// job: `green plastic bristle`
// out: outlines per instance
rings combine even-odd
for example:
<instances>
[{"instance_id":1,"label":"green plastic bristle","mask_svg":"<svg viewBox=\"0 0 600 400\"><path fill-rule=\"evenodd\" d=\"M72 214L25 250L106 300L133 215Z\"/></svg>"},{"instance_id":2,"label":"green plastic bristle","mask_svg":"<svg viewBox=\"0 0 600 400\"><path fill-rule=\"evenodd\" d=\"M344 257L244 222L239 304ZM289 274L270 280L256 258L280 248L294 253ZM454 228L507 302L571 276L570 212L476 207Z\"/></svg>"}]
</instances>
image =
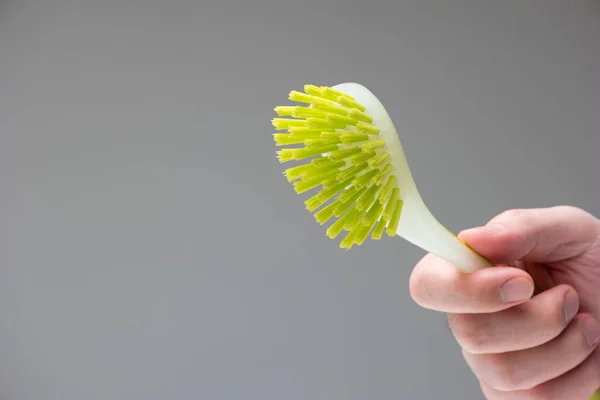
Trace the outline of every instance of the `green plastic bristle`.
<instances>
[{"instance_id":1,"label":"green plastic bristle","mask_svg":"<svg viewBox=\"0 0 600 400\"><path fill-rule=\"evenodd\" d=\"M327 102L318 102L313 105L315 109L329 113L328 115L335 115L348 116L349 112L345 109L337 106L333 103Z\"/></svg>"},{"instance_id":2,"label":"green plastic bristle","mask_svg":"<svg viewBox=\"0 0 600 400\"><path fill-rule=\"evenodd\" d=\"M288 116L292 116L294 112L294 110L298 107L292 106L279 106L274 108L275 111L278 115L283 117Z\"/></svg>"},{"instance_id":3,"label":"green plastic bristle","mask_svg":"<svg viewBox=\"0 0 600 400\"><path fill-rule=\"evenodd\" d=\"M272 121L273 126L278 130L282 130L285 129L292 127L303 127L308 126L308 121L303 119L283 118L274 118Z\"/></svg>"},{"instance_id":4,"label":"green plastic bristle","mask_svg":"<svg viewBox=\"0 0 600 400\"><path fill-rule=\"evenodd\" d=\"M355 148L344 149L331 152L329 156L330 159L335 160L341 160L349 157L353 155L361 153L363 151L358 147L353 147Z\"/></svg>"},{"instance_id":5,"label":"green plastic bristle","mask_svg":"<svg viewBox=\"0 0 600 400\"><path fill-rule=\"evenodd\" d=\"M398 179L390 162L390 155L386 150L386 142L379 137L380 129L366 107L350 95L326 86L304 85L304 91L290 91L289 99L302 105L277 106L274 110L278 116L271 121L277 131L273 136L276 145L285 147L277 151L279 162L300 161L302 164L285 169L284 175L299 194L321 187L318 191L305 201L306 209L312 213L319 224L335 219L326 231L327 237L336 238L344 231L348 232L340 243L340 247L349 249L355 245L361 245L370 234L373 239L381 239L384 233L395 235L399 222L403 204L398 186Z\"/></svg>"},{"instance_id":6,"label":"green plastic bristle","mask_svg":"<svg viewBox=\"0 0 600 400\"><path fill-rule=\"evenodd\" d=\"M379 171L375 169L367 172L359 176L355 179L352 182L353 185L357 187L361 187L368 186L376 175L377 175Z\"/></svg>"},{"instance_id":7,"label":"green plastic bristle","mask_svg":"<svg viewBox=\"0 0 600 400\"><path fill-rule=\"evenodd\" d=\"M352 100L354 100L356 99L352 96L346 93L340 91L333 88L328 87L324 86L320 86L322 90L330 92L336 96L343 96L348 98Z\"/></svg>"},{"instance_id":8,"label":"green plastic bristle","mask_svg":"<svg viewBox=\"0 0 600 400\"><path fill-rule=\"evenodd\" d=\"M361 221L362 225L368 226L377 222L379 219L383 210L383 208L380 203L376 202L369 210L365 215L365 216Z\"/></svg>"},{"instance_id":9,"label":"green plastic bristle","mask_svg":"<svg viewBox=\"0 0 600 400\"><path fill-rule=\"evenodd\" d=\"M374 203L376 199L376 195L380 187L376 186L377 185L372 185L369 189L364 192L362 196L357 199L355 204L355 208L360 211L365 211Z\"/></svg>"},{"instance_id":10,"label":"green plastic bristle","mask_svg":"<svg viewBox=\"0 0 600 400\"><path fill-rule=\"evenodd\" d=\"M366 134L348 133L344 133L346 134L342 134L340 138L342 143L346 144L350 144L362 142L365 142L369 140L369 136Z\"/></svg>"},{"instance_id":11,"label":"green plastic bristle","mask_svg":"<svg viewBox=\"0 0 600 400\"><path fill-rule=\"evenodd\" d=\"M325 189L330 189L334 187L338 184L340 180L335 176L334 177L327 179L329 180L324 181L322 187Z\"/></svg>"},{"instance_id":12,"label":"green plastic bristle","mask_svg":"<svg viewBox=\"0 0 600 400\"><path fill-rule=\"evenodd\" d=\"M319 97L322 97L327 99L323 94L323 90L317 86L308 84L304 86L304 91L308 94Z\"/></svg>"},{"instance_id":13,"label":"green plastic bristle","mask_svg":"<svg viewBox=\"0 0 600 400\"><path fill-rule=\"evenodd\" d=\"M363 192L367 190L366 188L360 189L360 190L355 187L350 187L350 188L342 193L340 193L339 198L343 203L346 203L350 201L354 202L355 201L354 196L362 194Z\"/></svg>"},{"instance_id":14,"label":"green plastic bristle","mask_svg":"<svg viewBox=\"0 0 600 400\"><path fill-rule=\"evenodd\" d=\"M340 181L349 179L353 180L356 179L357 174L361 173L363 171L368 167L367 163L361 163L363 164L355 165L353 166L345 169L336 176L336 179L340 180Z\"/></svg>"},{"instance_id":15,"label":"green plastic bristle","mask_svg":"<svg viewBox=\"0 0 600 400\"><path fill-rule=\"evenodd\" d=\"M306 164L295 167L289 168L284 172L284 174L290 183L294 181L294 180L298 179L303 176L307 170L311 170L315 167L311 164Z\"/></svg>"},{"instance_id":16,"label":"green plastic bristle","mask_svg":"<svg viewBox=\"0 0 600 400\"><path fill-rule=\"evenodd\" d=\"M359 120L344 115L334 114L328 114L326 118L329 121L333 124L336 124L341 125L342 128L348 125L352 126L357 125L358 121Z\"/></svg>"},{"instance_id":17,"label":"green plastic bristle","mask_svg":"<svg viewBox=\"0 0 600 400\"><path fill-rule=\"evenodd\" d=\"M350 215L344 225L344 230L349 231L351 231L357 223L362 215L356 208L353 208L347 212L350 214Z\"/></svg>"},{"instance_id":18,"label":"green plastic bristle","mask_svg":"<svg viewBox=\"0 0 600 400\"><path fill-rule=\"evenodd\" d=\"M353 207L355 202L367 189L363 188L352 195L349 199L345 201L340 197L338 197L338 199L342 204L338 205L338 206L334 211L334 216L339 217L348 211Z\"/></svg>"},{"instance_id":19,"label":"green plastic bristle","mask_svg":"<svg viewBox=\"0 0 600 400\"><path fill-rule=\"evenodd\" d=\"M318 129L328 128L333 127L337 128L341 128L345 125L340 124L332 123L326 118L310 117L308 118L307 118L305 122L309 128Z\"/></svg>"},{"instance_id":20,"label":"green plastic bristle","mask_svg":"<svg viewBox=\"0 0 600 400\"><path fill-rule=\"evenodd\" d=\"M338 184L328 189L323 189L313 196L305 201L306 208L311 212L315 210L340 193L349 185L349 181L338 183ZM334 215L338 216L340 215L336 215L334 212Z\"/></svg>"},{"instance_id":21,"label":"green plastic bristle","mask_svg":"<svg viewBox=\"0 0 600 400\"><path fill-rule=\"evenodd\" d=\"M354 108L349 110L348 115L352 118L359 120L363 122L369 123L369 124L373 122L373 118L369 115L364 113L359 110Z\"/></svg>"},{"instance_id":22,"label":"green plastic bristle","mask_svg":"<svg viewBox=\"0 0 600 400\"><path fill-rule=\"evenodd\" d=\"M386 179L388 175L392 172L393 168L391 164L387 164L379 173L375 179L374 182L379 185L380 184Z\"/></svg>"},{"instance_id":23,"label":"green plastic bristle","mask_svg":"<svg viewBox=\"0 0 600 400\"><path fill-rule=\"evenodd\" d=\"M321 155L328 152L333 151L338 149L338 145L334 144L327 144L329 145L324 145L312 147L308 147L296 149L293 150L293 154L294 160L300 160L317 156Z\"/></svg>"},{"instance_id":24,"label":"green plastic bristle","mask_svg":"<svg viewBox=\"0 0 600 400\"><path fill-rule=\"evenodd\" d=\"M385 184L381 190L380 196L379 197L379 201L382 205L386 204L391 195L394 188L397 180L397 176L390 176Z\"/></svg>"},{"instance_id":25,"label":"green plastic bristle","mask_svg":"<svg viewBox=\"0 0 600 400\"><path fill-rule=\"evenodd\" d=\"M343 96L339 96L337 99L337 103L347 108L351 109L353 108L363 112L365 111L365 107L361 104L347 97Z\"/></svg>"},{"instance_id":26,"label":"green plastic bristle","mask_svg":"<svg viewBox=\"0 0 600 400\"><path fill-rule=\"evenodd\" d=\"M316 158L311 161L311 165L313 165L317 167L319 167L333 163L334 161L329 158L324 158L326 157L322 158Z\"/></svg>"},{"instance_id":27,"label":"green plastic bristle","mask_svg":"<svg viewBox=\"0 0 600 400\"><path fill-rule=\"evenodd\" d=\"M344 230L344 227L348 220L348 219L352 217L352 213L348 212L336 221L327 229L326 234L329 238L334 239Z\"/></svg>"},{"instance_id":28,"label":"green plastic bristle","mask_svg":"<svg viewBox=\"0 0 600 400\"><path fill-rule=\"evenodd\" d=\"M294 149L283 149L278 151L277 152L278 158L281 163L286 162L294 160Z\"/></svg>"},{"instance_id":29,"label":"green plastic bristle","mask_svg":"<svg viewBox=\"0 0 600 400\"><path fill-rule=\"evenodd\" d=\"M304 107L298 106L299 107L294 107L294 109L291 115L296 118L303 118L312 117L321 118L325 118L327 117L327 113L326 112L317 110L313 108L308 107Z\"/></svg>"},{"instance_id":30,"label":"green plastic bristle","mask_svg":"<svg viewBox=\"0 0 600 400\"><path fill-rule=\"evenodd\" d=\"M334 211L336 207L340 204L339 200L336 200L320 210L314 214L314 216L317 222L322 225L332 217L334 216Z\"/></svg>"},{"instance_id":31,"label":"green plastic bristle","mask_svg":"<svg viewBox=\"0 0 600 400\"><path fill-rule=\"evenodd\" d=\"M333 141L327 142L320 138L316 139L311 139L305 139L303 142L306 146L311 147L311 146L314 147L319 145L330 144L336 144L341 143L338 141L337 143Z\"/></svg>"},{"instance_id":32,"label":"green plastic bristle","mask_svg":"<svg viewBox=\"0 0 600 400\"><path fill-rule=\"evenodd\" d=\"M383 234L386 229L386 222L382 219L380 219L377 224L372 234L372 239L376 240L380 240L383 236Z\"/></svg>"},{"instance_id":33,"label":"green plastic bristle","mask_svg":"<svg viewBox=\"0 0 600 400\"><path fill-rule=\"evenodd\" d=\"M363 153L356 154L352 156L349 158L349 162L354 165L357 165L362 164L369 160L371 158L375 156L377 154L374 152L361 152Z\"/></svg>"},{"instance_id":34,"label":"green plastic bristle","mask_svg":"<svg viewBox=\"0 0 600 400\"><path fill-rule=\"evenodd\" d=\"M306 139L296 137L296 136L290 134L276 133L277 134L273 134L273 137L275 142L277 146L291 145L298 144L303 144L305 140Z\"/></svg>"},{"instance_id":35,"label":"green plastic bristle","mask_svg":"<svg viewBox=\"0 0 600 400\"><path fill-rule=\"evenodd\" d=\"M400 191L398 188L394 188L394 189L390 198L387 203L383 213L382 217L384 221L389 222L392 217L393 212L396 204L396 199L399 197Z\"/></svg>"},{"instance_id":36,"label":"green plastic bristle","mask_svg":"<svg viewBox=\"0 0 600 400\"><path fill-rule=\"evenodd\" d=\"M350 231L344 238L340 243L340 247L349 250L353 246L356 233L355 231Z\"/></svg>"},{"instance_id":37,"label":"green plastic bristle","mask_svg":"<svg viewBox=\"0 0 600 400\"><path fill-rule=\"evenodd\" d=\"M403 200L401 199L397 199L396 204L387 228L386 233L391 237L395 235L397 230L400 218L403 205Z\"/></svg>"},{"instance_id":38,"label":"green plastic bristle","mask_svg":"<svg viewBox=\"0 0 600 400\"><path fill-rule=\"evenodd\" d=\"M370 141L362 145L361 147L363 151L368 153L373 152L385 146L385 141L383 140L373 140L375 141Z\"/></svg>"},{"instance_id":39,"label":"green plastic bristle","mask_svg":"<svg viewBox=\"0 0 600 400\"><path fill-rule=\"evenodd\" d=\"M321 138L327 141L339 141L342 134L341 132L329 131L331 132L324 131L326 132L321 132L320 135Z\"/></svg>"},{"instance_id":40,"label":"green plastic bristle","mask_svg":"<svg viewBox=\"0 0 600 400\"><path fill-rule=\"evenodd\" d=\"M390 158L390 154L386 152L385 152L381 154L368 161L370 167L374 168L378 168L385 165L389 160Z\"/></svg>"},{"instance_id":41,"label":"green plastic bristle","mask_svg":"<svg viewBox=\"0 0 600 400\"><path fill-rule=\"evenodd\" d=\"M288 133L298 137L320 137L321 135L324 131L332 131L336 130L334 128L322 129L317 129L305 127L292 127L288 129ZM306 136L301 136L304 135Z\"/></svg>"},{"instance_id":42,"label":"green plastic bristle","mask_svg":"<svg viewBox=\"0 0 600 400\"><path fill-rule=\"evenodd\" d=\"M295 181L293 184L295 189L298 194L302 193L317 187L322 184L330 178L333 177L339 173L339 169L333 169L335 170L324 172L318 173L314 175L308 175L300 181Z\"/></svg>"},{"instance_id":43,"label":"green plastic bristle","mask_svg":"<svg viewBox=\"0 0 600 400\"><path fill-rule=\"evenodd\" d=\"M359 121L356 126L359 132L362 133L366 133L372 135L377 135L380 133L380 129L375 126L372 125L361 121Z\"/></svg>"}]
</instances>

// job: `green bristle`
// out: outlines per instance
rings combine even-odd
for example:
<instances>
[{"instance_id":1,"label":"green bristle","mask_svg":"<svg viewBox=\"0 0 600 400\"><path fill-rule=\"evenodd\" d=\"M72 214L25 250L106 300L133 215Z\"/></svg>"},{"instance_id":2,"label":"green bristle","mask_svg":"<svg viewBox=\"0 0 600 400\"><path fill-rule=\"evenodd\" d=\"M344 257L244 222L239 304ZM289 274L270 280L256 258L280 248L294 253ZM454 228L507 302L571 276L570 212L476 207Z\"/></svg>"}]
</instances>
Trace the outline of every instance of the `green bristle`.
<instances>
[{"instance_id":1,"label":"green bristle","mask_svg":"<svg viewBox=\"0 0 600 400\"><path fill-rule=\"evenodd\" d=\"M345 202L338 198L339 201L341 202L334 211L334 215L337 217L345 213L353 207L354 207L354 204L355 200L359 198L366 189L365 190L364 188L354 194L349 200Z\"/></svg>"},{"instance_id":2,"label":"green bristle","mask_svg":"<svg viewBox=\"0 0 600 400\"><path fill-rule=\"evenodd\" d=\"M342 143L346 144L350 144L362 142L365 142L369 140L369 136L367 134L349 133L345 133L347 134L342 134L340 138Z\"/></svg>"},{"instance_id":3,"label":"green bristle","mask_svg":"<svg viewBox=\"0 0 600 400\"><path fill-rule=\"evenodd\" d=\"M361 172L369 166L365 163L361 163L363 164L355 165L344 170L336 177L338 180L355 179L356 175Z\"/></svg>"},{"instance_id":4,"label":"green bristle","mask_svg":"<svg viewBox=\"0 0 600 400\"><path fill-rule=\"evenodd\" d=\"M332 151L329 157L333 160L341 160L349 157L353 155L361 153L362 151L360 148L356 147L354 148L345 149L334 151Z\"/></svg>"},{"instance_id":5,"label":"green bristle","mask_svg":"<svg viewBox=\"0 0 600 400\"><path fill-rule=\"evenodd\" d=\"M373 152L376 150L385 146L385 141L383 140L377 140L373 141L370 141L366 143L361 146L364 152Z\"/></svg>"},{"instance_id":6,"label":"green bristle","mask_svg":"<svg viewBox=\"0 0 600 400\"><path fill-rule=\"evenodd\" d=\"M357 187L368 186L373 178L377 175L379 171L377 170L370 170L370 171L363 174L356 178L352 183Z\"/></svg>"},{"instance_id":7,"label":"green bristle","mask_svg":"<svg viewBox=\"0 0 600 400\"><path fill-rule=\"evenodd\" d=\"M381 239L386 228L386 224L388 224L382 219L380 219L372 234L372 239L376 240L380 240Z\"/></svg>"},{"instance_id":8,"label":"green bristle","mask_svg":"<svg viewBox=\"0 0 600 400\"><path fill-rule=\"evenodd\" d=\"M390 176L387 181L385 185L383 187L379 195L379 201L382 205L386 204L391 195L394 188L397 180L396 176Z\"/></svg>"},{"instance_id":9,"label":"green bristle","mask_svg":"<svg viewBox=\"0 0 600 400\"><path fill-rule=\"evenodd\" d=\"M368 209L376 200L376 194L380 187L373 185L358 199L356 201L356 208L360 211L364 211Z\"/></svg>"},{"instance_id":10,"label":"green bristle","mask_svg":"<svg viewBox=\"0 0 600 400\"><path fill-rule=\"evenodd\" d=\"M376 177L374 181L377 184L381 184L387 177L392 171L393 169L392 165L389 162L380 172Z\"/></svg>"},{"instance_id":11,"label":"green bristle","mask_svg":"<svg viewBox=\"0 0 600 400\"><path fill-rule=\"evenodd\" d=\"M313 215L318 223L322 225L323 224L332 217L333 217L335 208L339 205L339 201L336 200L322 209Z\"/></svg>"},{"instance_id":12,"label":"green bristle","mask_svg":"<svg viewBox=\"0 0 600 400\"><path fill-rule=\"evenodd\" d=\"M294 160L300 160L312 157L336 150L338 149L338 145L334 144L329 144L320 146L313 147L309 147L297 149L293 149L293 154Z\"/></svg>"},{"instance_id":13,"label":"green bristle","mask_svg":"<svg viewBox=\"0 0 600 400\"><path fill-rule=\"evenodd\" d=\"M380 133L380 129L375 126L365 122L359 121L356 125L356 126L360 133L365 133L373 135L377 135Z\"/></svg>"},{"instance_id":14,"label":"green bristle","mask_svg":"<svg viewBox=\"0 0 600 400\"><path fill-rule=\"evenodd\" d=\"M305 192L314 188L320 185L327 180L332 177L338 174L340 172L336 169L334 170L325 172L306 177L299 181L293 183L295 191L299 194Z\"/></svg>"},{"instance_id":15,"label":"green bristle","mask_svg":"<svg viewBox=\"0 0 600 400\"><path fill-rule=\"evenodd\" d=\"M392 237L392 236L396 235L397 230L399 223L400 218L403 205L403 200L401 199L397 199L396 204L387 228L386 231L387 235Z\"/></svg>"},{"instance_id":16,"label":"green bristle","mask_svg":"<svg viewBox=\"0 0 600 400\"><path fill-rule=\"evenodd\" d=\"M349 162L354 165L361 164L365 162L376 155L376 153L372 152L374 153L362 153L356 154L352 156L349 158Z\"/></svg>"},{"instance_id":17,"label":"green bristle","mask_svg":"<svg viewBox=\"0 0 600 400\"><path fill-rule=\"evenodd\" d=\"M385 208L382 217L386 222L389 222L392 217L392 214L394 210L394 208L396 204L396 200L400 194L400 190L398 188L394 188Z\"/></svg>"},{"instance_id":18,"label":"green bristle","mask_svg":"<svg viewBox=\"0 0 600 400\"><path fill-rule=\"evenodd\" d=\"M377 156L370 160L369 161L369 166L372 168L378 168L384 165L390 158L390 153L389 155L388 151Z\"/></svg>"}]
</instances>

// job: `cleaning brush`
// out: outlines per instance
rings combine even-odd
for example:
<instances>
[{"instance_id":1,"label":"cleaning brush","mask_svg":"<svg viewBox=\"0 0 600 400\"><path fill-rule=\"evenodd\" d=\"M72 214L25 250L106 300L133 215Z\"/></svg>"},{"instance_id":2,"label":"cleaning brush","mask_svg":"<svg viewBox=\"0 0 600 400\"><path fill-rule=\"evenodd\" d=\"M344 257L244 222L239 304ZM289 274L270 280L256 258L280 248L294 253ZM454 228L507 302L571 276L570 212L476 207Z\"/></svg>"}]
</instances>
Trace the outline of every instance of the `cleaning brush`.
<instances>
[{"instance_id":1,"label":"cleaning brush","mask_svg":"<svg viewBox=\"0 0 600 400\"><path fill-rule=\"evenodd\" d=\"M376 240L381 239L384 233L391 237L398 235L413 244L448 261L464 272L468 273L492 265L488 260L474 251L436 220L423 201L417 189L394 124L380 101L365 87L355 83L346 83L332 87L305 85L303 91L292 91L288 98L297 105L277 106L274 111L279 115L271 121L278 132L273 135L276 146L283 146L277 153L280 163L299 162L283 172L298 194L321 188L305 201L306 208L313 214L317 222L322 225L332 220L326 231L327 236L333 239L346 232L345 236L340 242L340 247L347 249L363 244L369 235Z\"/></svg>"}]
</instances>

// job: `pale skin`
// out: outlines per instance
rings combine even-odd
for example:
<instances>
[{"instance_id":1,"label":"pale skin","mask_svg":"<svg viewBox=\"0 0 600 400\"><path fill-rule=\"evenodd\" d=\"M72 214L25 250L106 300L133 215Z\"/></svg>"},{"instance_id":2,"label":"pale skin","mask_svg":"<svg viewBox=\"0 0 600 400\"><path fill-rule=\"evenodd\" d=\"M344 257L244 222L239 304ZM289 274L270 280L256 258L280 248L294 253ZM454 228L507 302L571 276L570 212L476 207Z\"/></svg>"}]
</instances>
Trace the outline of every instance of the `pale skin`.
<instances>
[{"instance_id":1,"label":"pale skin","mask_svg":"<svg viewBox=\"0 0 600 400\"><path fill-rule=\"evenodd\" d=\"M463 356L480 383L483 393L488 400L588 400L600 386L600 239L600 220L580 209L567 206L551 208L507 211L494 218L485 226L464 231L458 236L475 250L492 261L496 266L468 274L461 273L453 266L433 255L427 255L415 267L410 280L411 296L420 306L446 313L451 330L462 349Z\"/></svg>"}]
</instances>

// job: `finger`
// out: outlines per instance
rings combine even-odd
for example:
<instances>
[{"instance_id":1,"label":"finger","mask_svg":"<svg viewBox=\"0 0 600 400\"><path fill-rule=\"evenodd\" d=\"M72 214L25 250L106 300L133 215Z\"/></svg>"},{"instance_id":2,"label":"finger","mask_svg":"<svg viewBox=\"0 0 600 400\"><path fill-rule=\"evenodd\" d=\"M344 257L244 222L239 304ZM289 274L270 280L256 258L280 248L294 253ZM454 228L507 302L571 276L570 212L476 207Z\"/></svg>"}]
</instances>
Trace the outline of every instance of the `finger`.
<instances>
[{"instance_id":1,"label":"finger","mask_svg":"<svg viewBox=\"0 0 600 400\"><path fill-rule=\"evenodd\" d=\"M590 314L579 314L563 333L553 341L531 349L499 354L473 354L463 351L464 358L478 378L494 389L500 391L506 391L527 390L558 377L573 369L583 362L595 349L600 339L600 324Z\"/></svg>"},{"instance_id":2,"label":"finger","mask_svg":"<svg viewBox=\"0 0 600 400\"><path fill-rule=\"evenodd\" d=\"M410 292L413 299L422 307L444 312L461 313L486 313L499 311L515 305L528 299L532 296L534 289L533 279L523 270L511 267L498 267L482 269L471 274L465 274L456 269L453 265L431 254L422 259L413 270L410 280Z\"/></svg>"},{"instance_id":3,"label":"finger","mask_svg":"<svg viewBox=\"0 0 600 400\"><path fill-rule=\"evenodd\" d=\"M504 353L536 347L548 342L558 336L575 316L579 308L579 299L577 293L567 285L560 285L538 295L529 301L496 313L484 314L449 314L448 319L451 330L462 348L471 354L487 354Z\"/></svg>"},{"instance_id":4,"label":"finger","mask_svg":"<svg viewBox=\"0 0 600 400\"><path fill-rule=\"evenodd\" d=\"M551 263L575 257L584 253L597 241L600 235L600 221L583 210L568 206L539 209L513 210L505 212L492 219L485 227L471 229L461 233L459 237L466 242L476 251L496 263L508 263L518 260L546 263Z\"/></svg>"},{"instance_id":5,"label":"finger","mask_svg":"<svg viewBox=\"0 0 600 400\"><path fill-rule=\"evenodd\" d=\"M508 392L499 391L491 387L484 382L480 382L482 390L488 400L588 400L600 386L600 351L598 348L594 353L587 358L584 362L574 369L559 377L527 390Z\"/></svg>"}]
</instances>

